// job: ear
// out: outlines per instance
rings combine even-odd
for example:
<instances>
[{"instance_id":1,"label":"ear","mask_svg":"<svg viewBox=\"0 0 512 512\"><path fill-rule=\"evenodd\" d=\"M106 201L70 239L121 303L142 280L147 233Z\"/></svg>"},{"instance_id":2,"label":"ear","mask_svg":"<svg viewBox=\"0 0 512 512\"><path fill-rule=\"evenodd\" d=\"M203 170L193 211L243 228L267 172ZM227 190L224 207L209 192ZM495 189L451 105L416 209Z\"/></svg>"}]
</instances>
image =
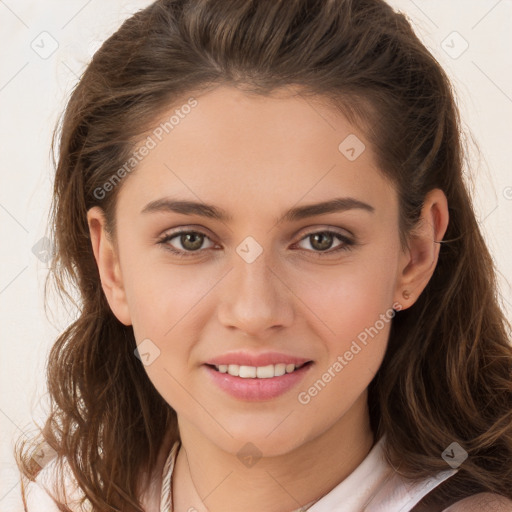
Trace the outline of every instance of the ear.
<instances>
[{"instance_id":1,"label":"ear","mask_svg":"<svg viewBox=\"0 0 512 512\"><path fill-rule=\"evenodd\" d=\"M100 207L96 206L88 210L87 217L92 246L99 272L102 286L111 310L120 322L127 326L132 324L129 312L128 305L124 288L117 249L106 230L106 222L104 212Z\"/></svg>"},{"instance_id":2,"label":"ear","mask_svg":"<svg viewBox=\"0 0 512 512\"><path fill-rule=\"evenodd\" d=\"M448 202L444 192L439 189L433 189L426 196L418 223L409 237L408 249L402 253L398 270L398 277L395 292L395 300L402 305L402 309L406 309L414 304L428 283L433 274L437 264L442 239L446 231L449 220Z\"/></svg>"}]
</instances>

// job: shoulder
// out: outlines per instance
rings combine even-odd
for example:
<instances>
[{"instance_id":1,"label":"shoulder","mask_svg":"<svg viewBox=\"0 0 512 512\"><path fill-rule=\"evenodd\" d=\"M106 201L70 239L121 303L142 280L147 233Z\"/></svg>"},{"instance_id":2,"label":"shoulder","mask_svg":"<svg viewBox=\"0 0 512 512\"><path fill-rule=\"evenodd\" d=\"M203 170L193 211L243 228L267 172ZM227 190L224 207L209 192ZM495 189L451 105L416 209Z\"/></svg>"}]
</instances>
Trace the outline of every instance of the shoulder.
<instances>
[{"instance_id":1,"label":"shoulder","mask_svg":"<svg viewBox=\"0 0 512 512\"><path fill-rule=\"evenodd\" d=\"M492 493L480 493L475 495L468 497L453 504L448 508L443 510L443 512L479 512L483 511L488 512L512 512L512 500L500 495Z\"/></svg>"}]
</instances>

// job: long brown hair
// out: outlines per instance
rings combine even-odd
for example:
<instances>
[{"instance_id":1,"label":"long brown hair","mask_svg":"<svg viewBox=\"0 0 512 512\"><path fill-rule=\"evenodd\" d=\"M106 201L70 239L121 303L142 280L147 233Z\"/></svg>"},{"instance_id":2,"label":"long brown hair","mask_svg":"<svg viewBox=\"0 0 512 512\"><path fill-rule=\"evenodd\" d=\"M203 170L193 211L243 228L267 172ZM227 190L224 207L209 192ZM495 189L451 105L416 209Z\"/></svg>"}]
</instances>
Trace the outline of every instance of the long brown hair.
<instances>
[{"instance_id":1,"label":"long brown hair","mask_svg":"<svg viewBox=\"0 0 512 512\"><path fill-rule=\"evenodd\" d=\"M387 354L368 391L371 421L375 436L387 435L386 457L405 478L424 478L448 468L440 453L455 440L470 454L457 473L428 496L432 505L448 503L484 490L512 497L512 399L510 326L500 308L494 264L478 225L465 179L466 151L451 83L442 68L416 36L407 19L382 0L159 0L127 20L98 50L72 94L53 145L59 146L50 223L56 252L49 277L63 293L69 284L80 293L79 316L57 339L49 356L47 378L52 411L37 439L17 443L16 456L23 475L33 481L39 468L30 457L42 439L67 461L84 495L98 511L140 511L139 476L153 467L166 433L174 442L178 437L176 414L153 387L135 354L134 330L121 324L111 311L103 293L88 231L87 210L97 205L104 209L110 230L115 233L114 210L121 183L103 196L96 193L130 157L138 139L171 104L223 82L263 96L280 87L299 86L301 94L324 98L363 130L373 147L380 170L393 181L399 196L401 238L403 245L419 217L424 198L432 188L442 188L448 199L450 219L433 277L414 305L393 318Z\"/></svg>"}]
</instances>

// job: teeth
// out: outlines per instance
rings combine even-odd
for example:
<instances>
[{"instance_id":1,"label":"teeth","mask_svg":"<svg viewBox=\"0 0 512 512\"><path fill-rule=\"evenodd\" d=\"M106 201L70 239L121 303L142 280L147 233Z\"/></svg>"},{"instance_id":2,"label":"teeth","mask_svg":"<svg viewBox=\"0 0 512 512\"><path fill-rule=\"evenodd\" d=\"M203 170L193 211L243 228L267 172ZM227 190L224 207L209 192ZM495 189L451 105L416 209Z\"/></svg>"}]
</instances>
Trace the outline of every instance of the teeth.
<instances>
[{"instance_id":1,"label":"teeth","mask_svg":"<svg viewBox=\"0 0 512 512\"><path fill-rule=\"evenodd\" d=\"M290 373L294 371L295 367L295 365L293 364L288 364L290 365L286 365L286 373Z\"/></svg>"},{"instance_id":2,"label":"teeth","mask_svg":"<svg viewBox=\"0 0 512 512\"><path fill-rule=\"evenodd\" d=\"M284 375L286 373L291 373L298 367L294 364L288 364L280 363L280 364L258 367L238 365L216 365L215 368L222 373L227 373L233 376L238 376L242 378L271 378Z\"/></svg>"},{"instance_id":3,"label":"teeth","mask_svg":"<svg viewBox=\"0 0 512 512\"><path fill-rule=\"evenodd\" d=\"M237 376L244 378L256 378L257 374L257 369L256 367L246 366L242 366L242 364L239 368L239 375ZM228 370L229 372L229 368L228 366Z\"/></svg>"},{"instance_id":4,"label":"teeth","mask_svg":"<svg viewBox=\"0 0 512 512\"><path fill-rule=\"evenodd\" d=\"M276 364L274 367L274 376L281 376L285 374L286 373L287 365L283 363L279 364ZM295 367L295 365L294 365L290 365L290 369L293 366L294 369Z\"/></svg>"},{"instance_id":5,"label":"teeth","mask_svg":"<svg viewBox=\"0 0 512 512\"><path fill-rule=\"evenodd\" d=\"M257 367L256 370L256 377L259 378L271 378L275 376L275 366L273 365L266 365L268 366L261 367Z\"/></svg>"}]
</instances>

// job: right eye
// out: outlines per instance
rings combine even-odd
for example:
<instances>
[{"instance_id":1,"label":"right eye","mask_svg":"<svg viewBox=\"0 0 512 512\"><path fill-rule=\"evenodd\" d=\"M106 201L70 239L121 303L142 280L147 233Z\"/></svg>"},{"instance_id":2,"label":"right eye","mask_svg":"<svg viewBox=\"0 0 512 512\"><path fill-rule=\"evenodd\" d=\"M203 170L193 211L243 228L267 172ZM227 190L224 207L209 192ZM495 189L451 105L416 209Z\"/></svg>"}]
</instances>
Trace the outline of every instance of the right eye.
<instances>
[{"instance_id":1,"label":"right eye","mask_svg":"<svg viewBox=\"0 0 512 512\"><path fill-rule=\"evenodd\" d=\"M168 250L177 255L185 257L192 253L202 252L201 248L205 239L210 239L207 235L198 231L191 231L181 230L176 232L166 233L162 238L157 241L157 243L161 244ZM177 247L170 242L175 241L174 243L182 247Z\"/></svg>"}]
</instances>

